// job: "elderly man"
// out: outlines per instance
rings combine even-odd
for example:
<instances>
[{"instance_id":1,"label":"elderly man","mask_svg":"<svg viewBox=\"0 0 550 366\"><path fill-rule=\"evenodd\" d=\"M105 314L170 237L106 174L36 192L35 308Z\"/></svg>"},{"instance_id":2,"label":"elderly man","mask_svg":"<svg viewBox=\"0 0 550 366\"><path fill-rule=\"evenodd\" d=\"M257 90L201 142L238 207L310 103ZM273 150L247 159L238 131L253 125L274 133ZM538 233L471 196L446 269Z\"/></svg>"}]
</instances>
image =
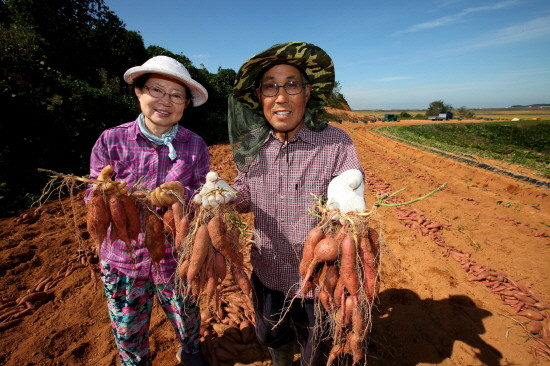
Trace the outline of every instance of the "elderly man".
<instances>
[{"instance_id":1,"label":"elderly man","mask_svg":"<svg viewBox=\"0 0 550 366\"><path fill-rule=\"evenodd\" d=\"M329 125L323 118L323 106L334 90L334 63L325 51L314 45L301 42L291 42L276 45L254 56L244 63L237 74L233 95L229 101L229 132L238 174L234 186L237 192L236 207L239 212L253 212L255 237L251 252L253 295L256 318L256 334L260 342L268 347L274 364L280 366L292 364L296 340L300 348L302 365L324 365L332 345L321 318L328 314L315 313L314 293L310 292L305 296L296 297L300 281L299 265L306 234L318 224L318 219L307 211L314 206L314 195L326 197L331 181L344 186L354 180L355 203L346 210L364 210L362 169L350 137L342 130ZM337 202L328 195L334 209L350 202Z\"/></svg>"}]
</instances>

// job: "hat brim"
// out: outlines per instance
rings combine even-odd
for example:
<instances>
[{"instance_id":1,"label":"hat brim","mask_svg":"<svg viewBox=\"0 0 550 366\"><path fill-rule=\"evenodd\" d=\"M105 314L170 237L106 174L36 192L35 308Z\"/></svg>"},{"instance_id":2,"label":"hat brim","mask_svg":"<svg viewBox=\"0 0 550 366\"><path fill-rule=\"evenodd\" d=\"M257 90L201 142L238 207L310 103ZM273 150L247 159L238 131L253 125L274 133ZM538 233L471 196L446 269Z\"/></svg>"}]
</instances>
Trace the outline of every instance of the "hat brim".
<instances>
[{"instance_id":1,"label":"hat brim","mask_svg":"<svg viewBox=\"0 0 550 366\"><path fill-rule=\"evenodd\" d=\"M160 74L179 81L186 85L190 90L192 95L191 96L193 102L193 106L199 106L205 103L208 98L208 92L201 84L183 74L166 70L166 69L154 67L135 66L127 70L124 75L124 79L128 84L132 84L136 78L148 73Z\"/></svg>"},{"instance_id":2,"label":"hat brim","mask_svg":"<svg viewBox=\"0 0 550 366\"><path fill-rule=\"evenodd\" d=\"M312 91L309 105L313 107L318 107L325 104L333 91L335 83L335 75L333 62L329 55L323 50L317 46L303 42L290 42L275 45L251 58L242 65L237 74L233 90L233 96L240 102L252 110L261 113L261 110L259 102L254 94L255 85L261 74L265 72L270 65L281 63L293 65L306 74L308 81L312 86Z\"/></svg>"}]
</instances>

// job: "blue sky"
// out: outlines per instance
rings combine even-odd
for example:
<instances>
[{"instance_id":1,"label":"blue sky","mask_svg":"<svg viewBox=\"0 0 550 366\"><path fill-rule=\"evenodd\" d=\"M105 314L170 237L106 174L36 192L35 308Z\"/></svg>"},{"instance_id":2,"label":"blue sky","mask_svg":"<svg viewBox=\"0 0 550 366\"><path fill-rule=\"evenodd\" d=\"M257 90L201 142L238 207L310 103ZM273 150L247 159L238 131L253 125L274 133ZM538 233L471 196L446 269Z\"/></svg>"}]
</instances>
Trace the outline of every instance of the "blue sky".
<instances>
[{"instance_id":1,"label":"blue sky","mask_svg":"<svg viewBox=\"0 0 550 366\"><path fill-rule=\"evenodd\" d=\"M391 0L384 1L360 0L284 0L274 1L252 0L147 0L105 0L105 4L126 24L126 29L140 32L146 46L158 45L176 54L184 54L198 67L202 65L214 73L219 67L237 70L250 57L274 44L291 41L306 41L322 47L333 59L341 91L353 109L426 109L432 101L441 100L455 108L499 108L519 104L550 103L550 0Z\"/></svg>"}]
</instances>

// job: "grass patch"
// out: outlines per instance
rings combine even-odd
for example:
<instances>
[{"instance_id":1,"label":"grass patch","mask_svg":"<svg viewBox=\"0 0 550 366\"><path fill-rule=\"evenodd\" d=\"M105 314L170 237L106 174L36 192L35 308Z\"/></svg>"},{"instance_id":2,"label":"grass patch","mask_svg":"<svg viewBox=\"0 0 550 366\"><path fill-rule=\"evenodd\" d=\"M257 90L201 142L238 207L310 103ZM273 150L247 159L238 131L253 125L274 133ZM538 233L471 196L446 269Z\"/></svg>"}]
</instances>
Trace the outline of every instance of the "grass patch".
<instances>
[{"instance_id":1,"label":"grass patch","mask_svg":"<svg viewBox=\"0 0 550 366\"><path fill-rule=\"evenodd\" d=\"M499 160L519 165L535 171L542 177L550 178L550 120L544 121L493 122L483 123L465 123L451 124L439 123L420 125L382 127L384 132L409 141L423 145L458 154L478 156L484 158Z\"/></svg>"}]
</instances>

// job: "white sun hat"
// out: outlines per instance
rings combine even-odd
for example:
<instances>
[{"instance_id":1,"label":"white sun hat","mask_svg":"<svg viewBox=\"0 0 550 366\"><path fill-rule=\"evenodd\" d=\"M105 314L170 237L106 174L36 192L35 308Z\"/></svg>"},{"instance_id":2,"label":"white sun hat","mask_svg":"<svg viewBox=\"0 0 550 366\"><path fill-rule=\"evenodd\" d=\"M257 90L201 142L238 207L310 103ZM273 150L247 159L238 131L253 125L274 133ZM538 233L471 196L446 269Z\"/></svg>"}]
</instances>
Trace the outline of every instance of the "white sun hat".
<instances>
[{"instance_id":1,"label":"white sun hat","mask_svg":"<svg viewBox=\"0 0 550 366\"><path fill-rule=\"evenodd\" d=\"M165 75L180 81L186 85L191 91L191 97L193 102L193 106L198 106L204 104L208 98L208 92L202 85L193 79L191 77L187 69L178 61L170 57L161 55L153 57L146 61L143 65L133 67L127 70L124 75L124 79L128 84L132 84L136 78L147 73L153 73Z\"/></svg>"}]
</instances>

